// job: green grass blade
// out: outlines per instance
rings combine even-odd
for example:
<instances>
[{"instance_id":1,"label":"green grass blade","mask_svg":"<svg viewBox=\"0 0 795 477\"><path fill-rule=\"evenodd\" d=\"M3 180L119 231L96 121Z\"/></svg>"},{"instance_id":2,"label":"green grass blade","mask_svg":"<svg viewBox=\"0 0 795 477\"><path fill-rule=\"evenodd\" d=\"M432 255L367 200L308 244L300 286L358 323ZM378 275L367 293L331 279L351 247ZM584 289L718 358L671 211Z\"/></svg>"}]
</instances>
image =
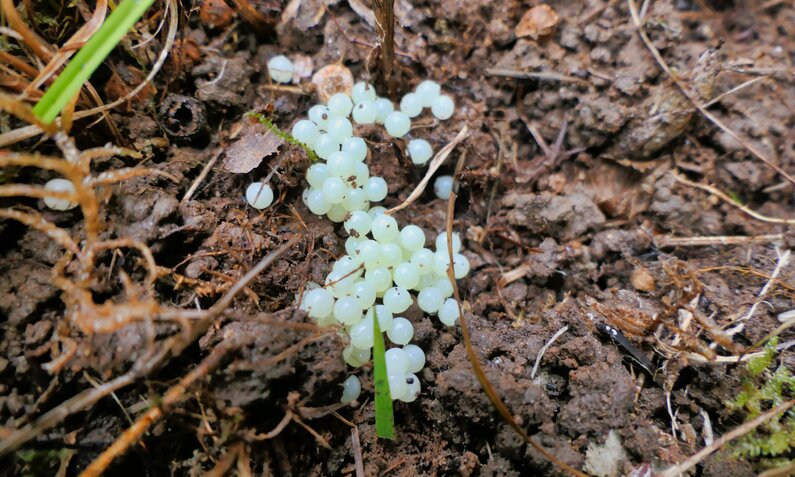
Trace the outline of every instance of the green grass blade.
<instances>
[{"instance_id":1,"label":"green grass blade","mask_svg":"<svg viewBox=\"0 0 795 477\"><path fill-rule=\"evenodd\" d=\"M392 403L387 375L385 355L385 345L383 336L380 329L376 310L374 308L374 366L376 435L381 438L395 440L394 423L394 419Z\"/></svg>"},{"instance_id":2,"label":"green grass blade","mask_svg":"<svg viewBox=\"0 0 795 477\"><path fill-rule=\"evenodd\" d=\"M113 49L135 24L155 0L123 0L109 16L99 29L80 50L69 63L33 109L33 113L46 124L52 123L67 103L78 91Z\"/></svg>"}]
</instances>

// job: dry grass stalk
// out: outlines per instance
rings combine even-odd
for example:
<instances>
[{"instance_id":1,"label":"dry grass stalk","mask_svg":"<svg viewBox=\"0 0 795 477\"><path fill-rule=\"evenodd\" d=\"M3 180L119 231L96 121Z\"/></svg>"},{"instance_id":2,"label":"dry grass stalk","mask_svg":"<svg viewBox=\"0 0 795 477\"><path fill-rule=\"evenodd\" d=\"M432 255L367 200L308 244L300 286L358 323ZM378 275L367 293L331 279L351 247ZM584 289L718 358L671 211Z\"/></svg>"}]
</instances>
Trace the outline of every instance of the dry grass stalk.
<instances>
[{"instance_id":1,"label":"dry grass stalk","mask_svg":"<svg viewBox=\"0 0 795 477\"><path fill-rule=\"evenodd\" d=\"M784 234L767 234L769 235L747 236L713 236L691 237L684 237L662 236L654 237L655 246L659 248L669 247L690 246L742 245L747 244L762 244L774 242L782 242L784 239Z\"/></svg>"},{"instance_id":2,"label":"dry grass stalk","mask_svg":"<svg viewBox=\"0 0 795 477\"><path fill-rule=\"evenodd\" d=\"M720 190L712 186L704 184L700 184L689 180L678 174L671 172L672 176L680 183L703 190L719 198L725 202L739 209L750 216L758 220L769 223L791 225L795 225L795 219L785 219L767 216L759 213L736 201Z\"/></svg>"},{"instance_id":3,"label":"dry grass stalk","mask_svg":"<svg viewBox=\"0 0 795 477\"><path fill-rule=\"evenodd\" d=\"M392 214L407 207L412 204L415 200L421 196L430 180L434 174L444 162L456 146L465 140L469 131L467 126L465 125L451 142L444 146L436 155L431 162L425 175L416 187L407 198L404 202L392 208L385 212L387 214Z\"/></svg>"}]
</instances>

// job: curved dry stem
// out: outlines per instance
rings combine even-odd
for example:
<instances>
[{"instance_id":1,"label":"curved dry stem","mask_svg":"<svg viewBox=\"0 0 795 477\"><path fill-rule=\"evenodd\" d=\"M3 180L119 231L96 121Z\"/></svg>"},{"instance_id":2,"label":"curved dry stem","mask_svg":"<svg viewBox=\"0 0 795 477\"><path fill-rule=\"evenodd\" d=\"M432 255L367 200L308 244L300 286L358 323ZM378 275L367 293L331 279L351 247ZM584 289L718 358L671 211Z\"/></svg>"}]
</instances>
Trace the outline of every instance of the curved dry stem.
<instances>
[{"instance_id":1,"label":"curved dry stem","mask_svg":"<svg viewBox=\"0 0 795 477\"><path fill-rule=\"evenodd\" d=\"M8 184L4 185L0 185L0 197L26 197L40 199L49 198L68 201L72 203L76 203L78 199L76 193L72 192L61 192L48 190L43 187L24 184Z\"/></svg>"},{"instance_id":2,"label":"curved dry stem","mask_svg":"<svg viewBox=\"0 0 795 477\"><path fill-rule=\"evenodd\" d=\"M455 147L467 138L468 131L468 125L463 127L452 141L443 147L436 155L431 162L425 175L416 187L407 198L404 202L392 208L385 212L387 214L392 214L407 207L422 195L422 194L433 175L444 162Z\"/></svg>"},{"instance_id":3,"label":"curved dry stem","mask_svg":"<svg viewBox=\"0 0 795 477\"><path fill-rule=\"evenodd\" d=\"M0 167L4 167L15 166L24 167L28 166L57 172L67 177L77 174L83 174L75 166L61 158L49 156L43 156L37 153L30 154L18 153L12 153L4 154L0 153Z\"/></svg>"},{"instance_id":4,"label":"curved dry stem","mask_svg":"<svg viewBox=\"0 0 795 477\"><path fill-rule=\"evenodd\" d=\"M50 124L46 124L40 121L33 113L31 108L26 104L20 100L4 93L0 93L0 110L6 111L19 119L30 123L40 132L44 132L48 134L54 134L57 130L57 125L54 123ZM0 140L0 147L4 146ZM5 133L0 136L4 136L9 133ZM0 0L4 2L9 0Z\"/></svg>"},{"instance_id":5,"label":"curved dry stem","mask_svg":"<svg viewBox=\"0 0 795 477\"><path fill-rule=\"evenodd\" d=\"M74 254L79 255L80 250L77 244L72 239L67 231L53 224L45 219L37 213L27 213L12 209L0 209L0 218L12 219L24 224L29 227L44 233L57 243Z\"/></svg>"},{"instance_id":6,"label":"curved dry stem","mask_svg":"<svg viewBox=\"0 0 795 477\"><path fill-rule=\"evenodd\" d=\"M111 144L104 145L106 146L87 149L83 150L79 155L79 162L83 163L86 162L90 162L97 158L120 156L132 157L138 159L143 157L141 153L132 149L115 146Z\"/></svg>"},{"instance_id":7,"label":"curved dry stem","mask_svg":"<svg viewBox=\"0 0 795 477\"><path fill-rule=\"evenodd\" d=\"M100 174L92 178L87 182L92 186L99 185L108 185L120 182L128 179L145 176L153 175L165 178L175 183L179 183L179 179L167 172L156 169L135 167L133 168L123 168L105 172Z\"/></svg>"}]
</instances>

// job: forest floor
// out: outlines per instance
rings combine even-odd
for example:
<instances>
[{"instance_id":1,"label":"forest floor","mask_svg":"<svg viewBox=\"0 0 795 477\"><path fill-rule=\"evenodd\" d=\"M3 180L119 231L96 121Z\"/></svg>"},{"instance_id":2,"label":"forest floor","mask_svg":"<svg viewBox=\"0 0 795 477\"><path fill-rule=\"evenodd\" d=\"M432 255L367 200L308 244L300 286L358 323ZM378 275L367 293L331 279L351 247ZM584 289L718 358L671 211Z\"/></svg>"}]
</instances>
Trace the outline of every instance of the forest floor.
<instances>
[{"instance_id":1,"label":"forest floor","mask_svg":"<svg viewBox=\"0 0 795 477\"><path fill-rule=\"evenodd\" d=\"M453 227L461 233L473 272L459 283L474 350L488 378L523 430L559 460L593 475L648 475L680 462L744 422L747 414L728 405L750 377L740 357L780 325L779 315L794 308L795 266L788 262L795 216L793 185L748 149L795 175L795 7L789 2L653 1L641 14L650 45L643 42L626 1L550 2L559 19L545 31L519 21L535 2L473 0L395 1L396 99L430 77L457 102L454 117L441 123L427 115L415 121L416 132L439 150L466 125L470 132L439 171L459 180ZM396 441L376 440L370 371L362 372L364 392L357 406L337 407L342 382L351 371L342 360L343 341L336 333L316 329L294 301L308 281L322 282L334 260L345 253L343 228L310 213L301 200L308 159L302 148L285 144L266 156L232 146L260 134L244 113L260 111L286 132L318 99L312 92L311 73L339 61L358 79L376 79L374 15L365 1L269 0L228 2L209 0L192 8L180 7L174 47L152 85L103 120L80 119L71 133L81 150L110 143L141 151L143 158L99 158L92 166L96 173L140 164L172 175L177 182L158 176L134 177L104 190L99 214L102 238L132 238L148 245L160 270L150 296L164 307L207 310L262 258L297 236L297 244L278 256L198 338L112 394L37 433L4 461L0 475L77 475L180 380L221 347L227 346L217 367L198 378L147 432L108 468L108 475L355 475L358 458L366 475L565 475L502 421L474 374L458 327L448 328L413 307L406 313L427 356L419 399L395 405ZM123 375L181 335L191 323L157 322L124 323L109 332L89 334L65 320L64 296L51 277L64 249L42 233L10 220L0 224L0 441L72 397ZM91 80L106 102L124 95L146 75L167 39L167 12L158 1L146 28L150 39L134 50L126 40ZM360 128L371 149L370 172L389 181L388 208L402 202L425 174L404 156L405 144L374 128ZM137 252L122 248L98 255L92 293L95 301L124 302L123 277L142 285L147 271ZM722 477L754 475L793 456L791 450L773 460L741 455L731 442L698 464L693 475ZM429 239L444 230L448 204L429 191L395 217L423 227ZM36 210L77 238L86 233L82 213L45 211L38 199L3 199L3 206ZM244 187L274 170L275 205L261 212L246 205ZM287 54L299 66L293 86L272 85L265 63L276 54ZM611 432L620 439L623 456L615 469L599 472L592 458ZM792 329L781 332L775 363L792 369ZM27 167L11 173L15 183L44 183L54 173ZM722 127L697 110L651 53L655 49L692 96ZM10 149L59 155L53 143L31 138ZM227 166L241 150L256 160L251 172L232 173ZM77 349L52 375L43 365L63 355L68 341ZM32 28L55 43L52 26L39 20ZM0 134L25 125L0 115ZM84 22L72 6L53 14ZM565 327L537 364L541 348ZM627 341L611 339L609 329L620 330Z\"/></svg>"}]
</instances>

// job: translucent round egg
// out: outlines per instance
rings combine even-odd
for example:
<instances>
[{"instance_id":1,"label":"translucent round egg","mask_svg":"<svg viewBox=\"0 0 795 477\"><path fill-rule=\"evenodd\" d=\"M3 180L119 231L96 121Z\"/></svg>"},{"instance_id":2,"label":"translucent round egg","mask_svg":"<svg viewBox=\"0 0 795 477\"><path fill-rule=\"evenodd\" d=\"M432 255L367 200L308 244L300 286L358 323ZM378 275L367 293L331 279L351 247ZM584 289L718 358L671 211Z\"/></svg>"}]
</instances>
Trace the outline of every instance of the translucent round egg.
<instances>
[{"instance_id":1,"label":"translucent round egg","mask_svg":"<svg viewBox=\"0 0 795 477\"><path fill-rule=\"evenodd\" d=\"M333 271L328 274L325 281L326 289L330 290L334 298L340 298L348 294L352 289L357 279L357 276L348 272L338 271Z\"/></svg>"},{"instance_id":2,"label":"translucent round egg","mask_svg":"<svg viewBox=\"0 0 795 477\"><path fill-rule=\"evenodd\" d=\"M355 283L351 290L352 295L363 309L367 309L373 306L376 299L376 293L375 289L371 283L362 280Z\"/></svg>"},{"instance_id":3,"label":"translucent round egg","mask_svg":"<svg viewBox=\"0 0 795 477\"><path fill-rule=\"evenodd\" d=\"M387 243L395 241L399 233L398 225L396 219L389 215L383 214L373 219L371 229L374 239L380 243Z\"/></svg>"},{"instance_id":4,"label":"translucent round egg","mask_svg":"<svg viewBox=\"0 0 795 477\"><path fill-rule=\"evenodd\" d=\"M442 252L446 253L448 249L447 244L447 232L443 232L438 234L435 240L435 246L437 252ZM459 253L462 245L460 237L457 232L452 232L452 243L453 253Z\"/></svg>"},{"instance_id":5,"label":"translucent round egg","mask_svg":"<svg viewBox=\"0 0 795 477\"><path fill-rule=\"evenodd\" d=\"M409 344L405 346L404 345L403 349L407 356L409 361L409 365L407 371L409 373L418 373L424 368L426 360L424 351L418 346L413 344Z\"/></svg>"},{"instance_id":6,"label":"translucent round egg","mask_svg":"<svg viewBox=\"0 0 795 477\"><path fill-rule=\"evenodd\" d=\"M435 314L443 304L444 298L443 293L438 289L432 286L422 289L418 294L417 299L417 303L420 309L425 312L431 314Z\"/></svg>"},{"instance_id":7,"label":"translucent round egg","mask_svg":"<svg viewBox=\"0 0 795 477\"><path fill-rule=\"evenodd\" d=\"M340 204L333 204L330 208L326 215L332 222L336 223L340 223L344 221L348 214L348 211Z\"/></svg>"},{"instance_id":8,"label":"translucent round egg","mask_svg":"<svg viewBox=\"0 0 795 477\"><path fill-rule=\"evenodd\" d=\"M384 124L387 116L394 111L394 105L389 99L385 98L377 98L373 103L376 109L376 123L380 124Z\"/></svg>"},{"instance_id":9,"label":"translucent round egg","mask_svg":"<svg viewBox=\"0 0 795 477\"><path fill-rule=\"evenodd\" d=\"M430 160L433 154L432 148L429 142L423 139L413 139L408 142L408 153L413 164L418 165L424 165Z\"/></svg>"},{"instance_id":10,"label":"translucent round egg","mask_svg":"<svg viewBox=\"0 0 795 477\"><path fill-rule=\"evenodd\" d=\"M352 212L355 211L366 211L369 207L369 201L367 200L367 196L363 189L354 187L350 187L343 200L342 205L345 209Z\"/></svg>"},{"instance_id":11,"label":"translucent round egg","mask_svg":"<svg viewBox=\"0 0 795 477\"><path fill-rule=\"evenodd\" d=\"M376 292L383 292L392 286L392 274L388 268L384 266L372 268L367 270L364 277L365 281L373 285Z\"/></svg>"},{"instance_id":12,"label":"translucent round egg","mask_svg":"<svg viewBox=\"0 0 795 477\"><path fill-rule=\"evenodd\" d=\"M343 358L346 363L347 364L355 368L360 367L370 361L371 355L370 349L360 349L350 344L343 349Z\"/></svg>"},{"instance_id":13,"label":"translucent round egg","mask_svg":"<svg viewBox=\"0 0 795 477\"><path fill-rule=\"evenodd\" d=\"M423 107L431 107L434 101L440 94L441 90L440 86L437 82L430 80L424 80L416 87L415 91L421 102Z\"/></svg>"},{"instance_id":14,"label":"translucent round egg","mask_svg":"<svg viewBox=\"0 0 795 477\"><path fill-rule=\"evenodd\" d=\"M403 112L396 111L387 115L384 121L385 128L388 134L396 138L402 137L409 132L411 125L411 121L408 115Z\"/></svg>"},{"instance_id":15,"label":"translucent round egg","mask_svg":"<svg viewBox=\"0 0 795 477\"><path fill-rule=\"evenodd\" d=\"M381 305L376 305L376 306L369 308L366 315L366 318L372 318L376 313L378 317L379 328L383 332L390 328L393 320L393 315L385 306Z\"/></svg>"},{"instance_id":16,"label":"translucent round egg","mask_svg":"<svg viewBox=\"0 0 795 477\"><path fill-rule=\"evenodd\" d=\"M358 377L354 376L349 376L342 384L343 388L342 395L340 401L342 403L350 403L356 400L360 396L361 392L361 383Z\"/></svg>"},{"instance_id":17,"label":"translucent round egg","mask_svg":"<svg viewBox=\"0 0 795 477\"><path fill-rule=\"evenodd\" d=\"M388 374L387 378L389 385L390 393L392 400L397 400L402 398L407 395L408 391L408 385L406 382L406 373L401 373L399 374Z\"/></svg>"},{"instance_id":18,"label":"translucent round egg","mask_svg":"<svg viewBox=\"0 0 795 477\"><path fill-rule=\"evenodd\" d=\"M330 113L328 109L325 105L320 104L316 104L309 109L308 114L309 119L317 126L318 130L323 131L327 131L328 123L330 117Z\"/></svg>"},{"instance_id":19,"label":"translucent round egg","mask_svg":"<svg viewBox=\"0 0 795 477\"><path fill-rule=\"evenodd\" d=\"M363 102L372 102L376 100L376 92L374 87L370 84L363 81L355 83L352 90L352 99L355 104L359 104Z\"/></svg>"},{"instance_id":20,"label":"translucent round egg","mask_svg":"<svg viewBox=\"0 0 795 477\"><path fill-rule=\"evenodd\" d=\"M355 250L361 240L357 238L353 237L349 237L345 242L344 246L347 254L352 257L355 254ZM362 263L359 261L355 260L356 263Z\"/></svg>"},{"instance_id":21,"label":"translucent round egg","mask_svg":"<svg viewBox=\"0 0 795 477\"><path fill-rule=\"evenodd\" d=\"M322 163L312 164L307 170L306 175L307 180L309 184L312 188L321 188L324 182L329 176L329 172L326 164Z\"/></svg>"},{"instance_id":22,"label":"translucent round egg","mask_svg":"<svg viewBox=\"0 0 795 477\"><path fill-rule=\"evenodd\" d=\"M409 251L413 252L423 248L425 241L425 235L421 228L415 225L410 224L401 229L399 236L399 240L400 246Z\"/></svg>"},{"instance_id":23,"label":"translucent round egg","mask_svg":"<svg viewBox=\"0 0 795 477\"><path fill-rule=\"evenodd\" d=\"M351 112L353 105L350 97L344 93L336 93L330 97L326 105L332 116L347 117Z\"/></svg>"},{"instance_id":24,"label":"translucent round egg","mask_svg":"<svg viewBox=\"0 0 795 477\"><path fill-rule=\"evenodd\" d=\"M432 273L434 269L433 267L434 263L434 253L425 247L414 252L411 257L410 262L417 267L420 275L424 275Z\"/></svg>"},{"instance_id":25,"label":"translucent round egg","mask_svg":"<svg viewBox=\"0 0 795 477\"><path fill-rule=\"evenodd\" d=\"M410 118L413 118L421 114L423 107L422 102L419 96L415 93L408 93L402 97L400 103L400 111Z\"/></svg>"},{"instance_id":26,"label":"translucent round egg","mask_svg":"<svg viewBox=\"0 0 795 477\"><path fill-rule=\"evenodd\" d=\"M330 290L323 288L318 288L305 292L302 302L302 309L311 317L316 319L323 318L330 315L332 313L334 304L334 298Z\"/></svg>"},{"instance_id":27,"label":"translucent round egg","mask_svg":"<svg viewBox=\"0 0 795 477\"><path fill-rule=\"evenodd\" d=\"M406 289L398 287L392 287L385 291L382 301L385 307L394 314L403 312L410 307L413 302L413 300L410 294Z\"/></svg>"},{"instance_id":28,"label":"translucent round egg","mask_svg":"<svg viewBox=\"0 0 795 477\"><path fill-rule=\"evenodd\" d=\"M333 264L332 269L334 271L343 273L347 274L352 272L356 269L359 264L352 257L348 255L344 255Z\"/></svg>"},{"instance_id":29,"label":"translucent round egg","mask_svg":"<svg viewBox=\"0 0 795 477\"><path fill-rule=\"evenodd\" d=\"M413 326L410 321L402 317L397 317L393 319L392 325L387 332L388 339L394 343L400 345L404 345L408 344L413 336L414 332ZM408 370L408 356L406 356L407 368Z\"/></svg>"},{"instance_id":30,"label":"translucent round egg","mask_svg":"<svg viewBox=\"0 0 795 477\"><path fill-rule=\"evenodd\" d=\"M268 71L271 78L274 82L281 83L289 83L292 79L294 69L293 64L285 55L279 55L270 59L267 64Z\"/></svg>"},{"instance_id":31,"label":"translucent round egg","mask_svg":"<svg viewBox=\"0 0 795 477\"><path fill-rule=\"evenodd\" d=\"M409 366L409 359L405 351L401 348L391 348L385 351L385 357L387 372L389 374L406 374Z\"/></svg>"},{"instance_id":32,"label":"translucent round egg","mask_svg":"<svg viewBox=\"0 0 795 477\"><path fill-rule=\"evenodd\" d=\"M369 172L369 167L365 163L361 162L356 162L354 168L354 172L352 185L354 184L363 190L367 182L370 177ZM365 190L365 195L369 201L369 196Z\"/></svg>"},{"instance_id":33,"label":"translucent round egg","mask_svg":"<svg viewBox=\"0 0 795 477\"><path fill-rule=\"evenodd\" d=\"M368 101L360 103L354 106L352 113L354 121L358 124L371 124L375 122L377 115L377 111L373 103Z\"/></svg>"},{"instance_id":34,"label":"translucent round egg","mask_svg":"<svg viewBox=\"0 0 795 477\"><path fill-rule=\"evenodd\" d=\"M469 273L470 267L468 259L463 255L459 253L453 253L453 266L455 278L458 279L464 278ZM449 266L449 255L445 250L440 252L436 252L434 258L434 273L439 276L446 277Z\"/></svg>"},{"instance_id":35,"label":"translucent round egg","mask_svg":"<svg viewBox=\"0 0 795 477\"><path fill-rule=\"evenodd\" d=\"M421 385L419 379L415 374L411 373L406 373L406 381L408 385L408 389L405 395L399 398L402 402L408 402L406 403L414 402L417 398L421 390Z\"/></svg>"},{"instance_id":36,"label":"translucent round egg","mask_svg":"<svg viewBox=\"0 0 795 477\"><path fill-rule=\"evenodd\" d=\"M327 201L323 192L321 189L311 189L307 195L306 205L313 214L318 215L325 215L330 209L332 204Z\"/></svg>"},{"instance_id":37,"label":"translucent round egg","mask_svg":"<svg viewBox=\"0 0 795 477\"><path fill-rule=\"evenodd\" d=\"M359 210L350 213L350 214L344 223L344 228L351 237L362 238L370 231L372 220L367 212Z\"/></svg>"},{"instance_id":38,"label":"translucent round egg","mask_svg":"<svg viewBox=\"0 0 795 477\"><path fill-rule=\"evenodd\" d=\"M269 184L260 182L254 182L247 187L246 192L246 201L254 208L260 210L269 207L273 202L274 197L273 192ZM66 210L65 208L63 209L56 209L59 210Z\"/></svg>"},{"instance_id":39,"label":"translucent round egg","mask_svg":"<svg viewBox=\"0 0 795 477\"><path fill-rule=\"evenodd\" d=\"M76 189L71 181L61 178L50 179L45 185L43 189L52 192L74 193ZM45 206L53 210L62 211L68 210L77 207L78 204L65 199L46 197L43 200ZM271 193L271 201L272 199L272 191Z\"/></svg>"},{"instance_id":40,"label":"translucent round egg","mask_svg":"<svg viewBox=\"0 0 795 477\"><path fill-rule=\"evenodd\" d=\"M371 208L368 212L371 216L373 218L382 215L386 212L387 208L380 206L376 206Z\"/></svg>"},{"instance_id":41,"label":"translucent round egg","mask_svg":"<svg viewBox=\"0 0 795 477\"><path fill-rule=\"evenodd\" d=\"M403 252L399 245L393 242L391 243L381 243L381 261L383 265L393 270L403 262Z\"/></svg>"},{"instance_id":42,"label":"translucent round egg","mask_svg":"<svg viewBox=\"0 0 795 477\"><path fill-rule=\"evenodd\" d=\"M388 186L386 182L383 178L376 176L369 178L363 187L363 188L367 194L368 198L371 202L380 202L385 198L388 192Z\"/></svg>"},{"instance_id":43,"label":"translucent round egg","mask_svg":"<svg viewBox=\"0 0 795 477\"><path fill-rule=\"evenodd\" d=\"M367 350L372 349L374 342L374 323L372 317L368 316L351 327L349 334L351 344L358 349Z\"/></svg>"},{"instance_id":44,"label":"translucent round egg","mask_svg":"<svg viewBox=\"0 0 795 477\"><path fill-rule=\"evenodd\" d=\"M381 259L381 246L374 240L367 239L361 241L357 246L353 257L360 263L363 263L367 268L371 268L379 263Z\"/></svg>"},{"instance_id":45,"label":"translucent round egg","mask_svg":"<svg viewBox=\"0 0 795 477\"><path fill-rule=\"evenodd\" d=\"M340 143L330 135L326 133L320 133L313 148L317 155L322 159L328 159L332 153L340 151Z\"/></svg>"},{"instance_id":46,"label":"translucent round egg","mask_svg":"<svg viewBox=\"0 0 795 477\"><path fill-rule=\"evenodd\" d=\"M345 325L352 325L359 322L362 318L363 314L363 309L355 298L350 296L343 296L336 301L333 308L333 313L336 320Z\"/></svg>"},{"instance_id":47,"label":"translucent round egg","mask_svg":"<svg viewBox=\"0 0 795 477\"><path fill-rule=\"evenodd\" d=\"M446 95L439 95L433 102L431 106L431 110L433 115L438 119L442 120L446 120L450 118L453 114L454 110L454 104L453 99Z\"/></svg>"},{"instance_id":48,"label":"translucent round egg","mask_svg":"<svg viewBox=\"0 0 795 477\"><path fill-rule=\"evenodd\" d=\"M396 286L407 289L412 289L419 283L420 275L418 268L414 265L407 262L403 262L393 271L393 280Z\"/></svg>"},{"instance_id":49,"label":"translucent round egg","mask_svg":"<svg viewBox=\"0 0 795 477\"><path fill-rule=\"evenodd\" d=\"M444 175L437 178L434 183L434 192L437 197L444 200L448 200L452 192L453 186L453 177L449 175Z\"/></svg>"},{"instance_id":50,"label":"translucent round egg","mask_svg":"<svg viewBox=\"0 0 795 477\"><path fill-rule=\"evenodd\" d=\"M365 140L360 137L353 136L345 140L342 145L342 151L352 157L355 161L360 162L365 160L368 150Z\"/></svg>"},{"instance_id":51,"label":"translucent round egg","mask_svg":"<svg viewBox=\"0 0 795 477\"><path fill-rule=\"evenodd\" d=\"M452 284L449 279L446 275L445 277L438 277L433 281L432 285L440 290L445 298L451 297L454 293L454 289Z\"/></svg>"},{"instance_id":52,"label":"translucent round egg","mask_svg":"<svg viewBox=\"0 0 795 477\"><path fill-rule=\"evenodd\" d=\"M334 116L329 122L328 133L331 138L335 140L338 144L342 144L345 140L353 135L353 130L351 122L345 117Z\"/></svg>"},{"instance_id":53,"label":"translucent round egg","mask_svg":"<svg viewBox=\"0 0 795 477\"><path fill-rule=\"evenodd\" d=\"M348 189L348 186L341 178L334 176L328 178L323 182L322 189L325 198L331 205L341 203L344 198L344 196Z\"/></svg>"},{"instance_id":54,"label":"translucent round egg","mask_svg":"<svg viewBox=\"0 0 795 477\"><path fill-rule=\"evenodd\" d=\"M327 169L330 176L335 176L345 180L354 174L355 166L355 162L351 156L343 152L333 152L327 161Z\"/></svg>"},{"instance_id":55,"label":"translucent round egg","mask_svg":"<svg viewBox=\"0 0 795 477\"><path fill-rule=\"evenodd\" d=\"M293 127L291 133L293 138L314 150L315 145L320 133L316 124L309 120L302 119L296 122Z\"/></svg>"},{"instance_id":56,"label":"translucent round egg","mask_svg":"<svg viewBox=\"0 0 795 477\"><path fill-rule=\"evenodd\" d=\"M438 316L440 321L445 325L449 327L454 326L456 322L460 316L458 305L455 299L451 298L447 298L444 302L438 311Z\"/></svg>"}]
</instances>

